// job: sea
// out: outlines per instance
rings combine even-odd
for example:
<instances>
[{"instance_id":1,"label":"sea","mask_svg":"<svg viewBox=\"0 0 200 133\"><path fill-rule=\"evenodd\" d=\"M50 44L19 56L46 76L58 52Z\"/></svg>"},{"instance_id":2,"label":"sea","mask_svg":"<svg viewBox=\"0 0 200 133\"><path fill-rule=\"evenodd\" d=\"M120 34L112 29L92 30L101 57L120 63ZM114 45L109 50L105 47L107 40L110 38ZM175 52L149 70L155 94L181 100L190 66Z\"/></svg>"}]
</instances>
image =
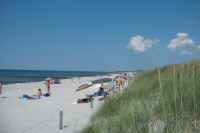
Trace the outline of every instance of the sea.
<instances>
[{"instance_id":1,"label":"sea","mask_svg":"<svg viewBox=\"0 0 200 133\"><path fill-rule=\"evenodd\" d=\"M52 78L53 79L66 79L76 77L90 76L103 75L108 73L106 72L99 72L81 71L53 71L47 70L49 71L37 70L2 70L0 68L0 81L2 81L4 85L5 84L23 83L26 82L34 82L43 81L48 77Z\"/></svg>"}]
</instances>

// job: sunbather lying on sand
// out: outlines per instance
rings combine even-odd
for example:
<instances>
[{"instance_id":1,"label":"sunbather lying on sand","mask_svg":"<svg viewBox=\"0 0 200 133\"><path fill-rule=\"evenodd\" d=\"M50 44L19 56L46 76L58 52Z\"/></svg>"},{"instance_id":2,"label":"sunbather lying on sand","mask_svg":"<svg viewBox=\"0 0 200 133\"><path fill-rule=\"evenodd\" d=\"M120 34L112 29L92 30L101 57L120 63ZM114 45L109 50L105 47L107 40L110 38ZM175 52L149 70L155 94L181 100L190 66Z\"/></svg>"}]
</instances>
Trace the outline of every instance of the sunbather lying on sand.
<instances>
[{"instance_id":1,"label":"sunbather lying on sand","mask_svg":"<svg viewBox=\"0 0 200 133\"><path fill-rule=\"evenodd\" d=\"M40 99L40 96L42 96L42 92L41 89L37 89L39 90L36 92L37 93L30 96L26 94L23 94L22 98L33 99Z\"/></svg>"},{"instance_id":2,"label":"sunbather lying on sand","mask_svg":"<svg viewBox=\"0 0 200 133\"><path fill-rule=\"evenodd\" d=\"M95 99L91 97L87 97L89 98L78 99L77 102L80 103L88 103L92 101L93 100Z\"/></svg>"},{"instance_id":3,"label":"sunbather lying on sand","mask_svg":"<svg viewBox=\"0 0 200 133\"><path fill-rule=\"evenodd\" d=\"M89 103L93 100L95 99L92 97L88 97L86 98L80 99L76 99L78 100L73 103L74 104L80 104Z\"/></svg>"}]
</instances>

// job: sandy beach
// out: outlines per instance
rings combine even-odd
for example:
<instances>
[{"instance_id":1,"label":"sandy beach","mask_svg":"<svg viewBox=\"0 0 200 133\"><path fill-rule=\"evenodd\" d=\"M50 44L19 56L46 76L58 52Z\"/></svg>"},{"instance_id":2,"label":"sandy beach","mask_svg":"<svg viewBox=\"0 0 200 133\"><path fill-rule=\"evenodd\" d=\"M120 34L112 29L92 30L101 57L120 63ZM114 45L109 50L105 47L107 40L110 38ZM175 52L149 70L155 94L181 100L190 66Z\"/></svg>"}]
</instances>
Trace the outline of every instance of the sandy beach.
<instances>
[{"instance_id":1,"label":"sandy beach","mask_svg":"<svg viewBox=\"0 0 200 133\"><path fill-rule=\"evenodd\" d=\"M78 87L80 85L83 83L101 78L110 77L113 76L94 76L90 77L81 77L80 80L78 78L66 79L61 80L61 84L53 85L51 87L51 91L52 95L49 97L43 97L37 100L33 100L19 99L22 94L34 94L38 88L41 88L43 93L47 91L44 82L39 82L21 83L5 85L3 87L3 94L0 96L6 98L0 98L0 133L57 133L61 132L66 133L71 133L80 131L83 127L87 125L89 121L91 115L102 105L103 101L94 100L94 108L90 109L90 104L71 104L79 98L84 98L86 94L94 93L98 89L92 88L78 92L75 91ZM63 123L64 127L61 131L59 128L59 111L62 110L64 115L63 118Z\"/></svg>"}]
</instances>

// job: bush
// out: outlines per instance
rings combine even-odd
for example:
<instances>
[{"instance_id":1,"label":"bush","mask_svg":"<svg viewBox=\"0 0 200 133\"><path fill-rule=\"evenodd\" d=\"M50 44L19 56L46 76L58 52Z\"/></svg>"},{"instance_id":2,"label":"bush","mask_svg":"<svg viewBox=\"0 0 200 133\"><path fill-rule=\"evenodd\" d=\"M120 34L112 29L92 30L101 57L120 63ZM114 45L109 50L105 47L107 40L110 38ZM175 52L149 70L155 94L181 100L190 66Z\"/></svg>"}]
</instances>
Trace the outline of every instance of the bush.
<instances>
[{"instance_id":1,"label":"bush","mask_svg":"<svg viewBox=\"0 0 200 133\"><path fill-rule=\"evenodd\" d=\"M146 70L142 72L137 73L137 79L121 94L107 98L105 103L99 111L93 116L91 120L92 124L86 128L81 132L86 133L143 133L148 132L148 124L150 120L162 120L165 124L165 128L164 132L168 133L185 132L200 132L200 77L200 61L192 61L194 62L179 64L174 66L170 65L160 68L161 82L162 87L160 89L159 86L158 74L157 69Z\"/></svg>"}]
</instances>

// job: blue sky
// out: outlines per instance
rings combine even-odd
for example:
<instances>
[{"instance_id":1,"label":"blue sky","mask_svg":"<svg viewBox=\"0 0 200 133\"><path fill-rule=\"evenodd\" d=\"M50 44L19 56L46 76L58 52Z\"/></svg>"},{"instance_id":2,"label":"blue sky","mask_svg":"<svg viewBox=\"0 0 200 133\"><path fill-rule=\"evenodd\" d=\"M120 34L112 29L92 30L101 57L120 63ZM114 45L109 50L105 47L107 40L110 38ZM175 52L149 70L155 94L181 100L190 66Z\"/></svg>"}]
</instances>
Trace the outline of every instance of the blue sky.
<instances>
[{"instance_id":1,"label":"blue sky","mask_svg":"<svg viewBox=\"0 0 200 133\"><path fill-rule=\"evenodd\" d=\"M148 1L140 0L103 0L99 1L95 0L0 0L0 69L20 69L65 70L78 70L101 71L132 70L148 68L186 61L193 59L198 59L200 56L198 47L200 44L200 0L165 0L167 1L155 0Z\"/></svg>"}]
</instances>

